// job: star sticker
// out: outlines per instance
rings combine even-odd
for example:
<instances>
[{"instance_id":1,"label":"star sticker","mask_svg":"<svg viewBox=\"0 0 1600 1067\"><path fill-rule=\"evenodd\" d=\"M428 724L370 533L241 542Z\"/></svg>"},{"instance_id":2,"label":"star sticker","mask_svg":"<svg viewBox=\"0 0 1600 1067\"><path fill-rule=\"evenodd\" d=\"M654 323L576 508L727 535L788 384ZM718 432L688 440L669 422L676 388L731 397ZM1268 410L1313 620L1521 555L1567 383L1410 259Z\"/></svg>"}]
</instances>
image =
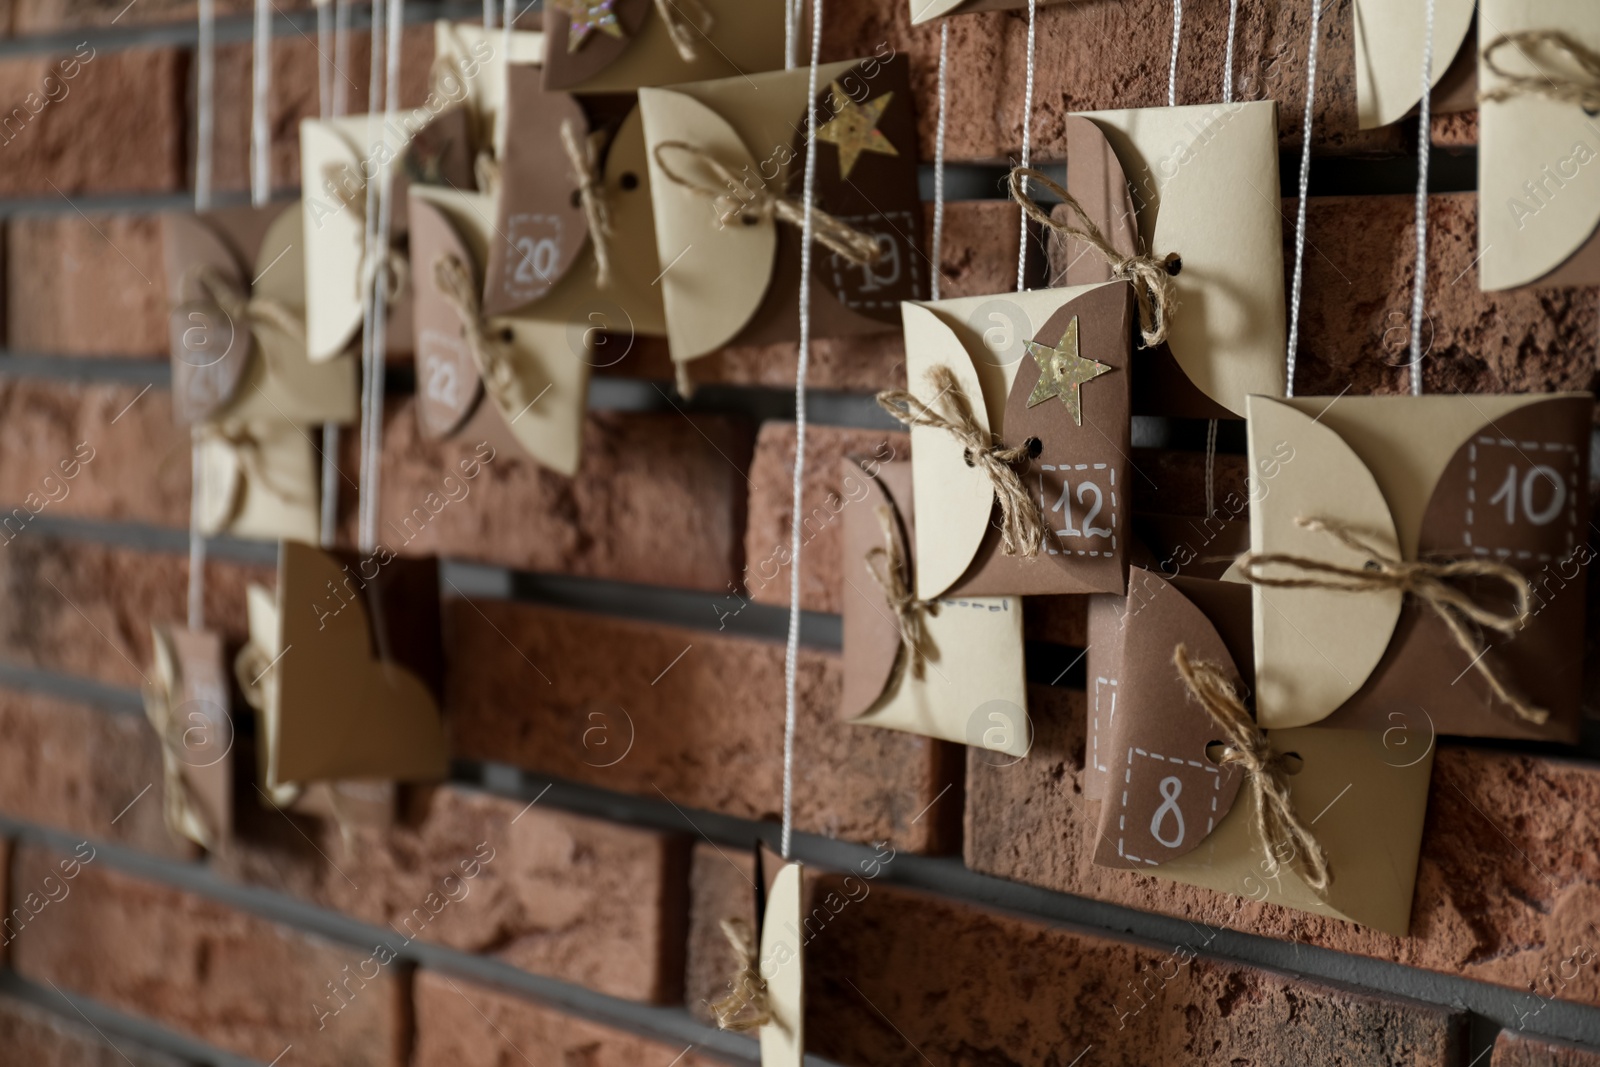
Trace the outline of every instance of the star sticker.
<instances>
[{"instance_id":1,"label":"star sticker","mask_svg":"<svg viewBox=\"0 0 1600 1067\"><path fill-rule=\"evenodd\" d=\"M1076 316L1070 322L1061 339L1053 349L1030 340L1026 347L1040 368L1040 377L1027 402L1029 408L1057 396L1072 415L1076 425L1082 426L1081 385L1115 369L1079 354L1079 322Z\"/></svg>"},{"instance_id":2,"label":"star sticker","mask_svg":"<svg viewBox=\"0 0 1600 1067\"><path fill-rule=\"evenodd\" d=\"M556 9L566 13L569 18L567 49L569 54L578 51L592 32L597 30L619 40L625 35L614 11L616 0L551 0Z\"/></svg>"},{"instance_id":3,"label":"star sticker","mask_svg":"<svg viewBox=\"0 0 1600 1067\"><path fill-rule=\"evenodd\" d=\"M889 105L894 94L890 92L865 104L856 103L844 93L836 81L830 84L831 108L836 116L818 129L816 135L819 140L834 144L838 149L842 179L847 179L861 153L868 152L897 156L898 152L889 140L877 127L882 114Z\"/></svg>"}]
</instances>

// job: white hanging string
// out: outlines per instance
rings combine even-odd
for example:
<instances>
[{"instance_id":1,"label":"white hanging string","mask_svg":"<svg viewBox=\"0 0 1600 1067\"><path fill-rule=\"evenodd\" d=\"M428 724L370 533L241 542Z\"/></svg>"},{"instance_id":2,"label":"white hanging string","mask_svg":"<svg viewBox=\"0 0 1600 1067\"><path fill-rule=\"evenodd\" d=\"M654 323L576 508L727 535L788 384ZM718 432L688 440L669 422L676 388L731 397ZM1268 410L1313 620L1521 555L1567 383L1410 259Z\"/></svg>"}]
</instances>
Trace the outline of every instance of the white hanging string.
<instances>
[{"instance_id":1,"label":"white hanging string","mask_svg":"<svg viewBox=\"0 0 1600 1067\"><path fill-rule=\"evenodd\" d=\"M1225 66L1223 88L1223 103L1232 103L1234 91L1234 59L1239 0L1229 0L1229 16L1225 49Z\"/></svg>"},{"instance_id":2,"label":"white hanging string","mask_svg":"<svg viewBox=\"0 0 1600 1067\"><path fill-rule=\"evenodd\" d=\"M333 68L333 12L330 0L316 0L318 71L318 94L319 116L323 121L331 117Z\"/></svg>"},{"instance_id":3,"label":"white hanging string","mask_svg":"<svg viewBox=\"0 0 1600 1067\"><path fill-rule=\"evenodd\" d=\"M197 211L208 210L211 206L214 118L214 0L199 0L197 16L197 64L195 206ZM204 627L204 574L206 546L201 524L201 487L204 476L203 454L196 427L191 433L191 503L189 529L189 559L186 602L187 627L198 632Z\"/></svg>"},{"instance_id":4,"label":"white hanging string","mask_svg":"<svg viewBox=\"0 0 1600 1067\"><path fill-rule=\"evenodd\" d=\"M269 109L271 88L272 0L255 0L251 158L251 199L253 205L259 207L266 204L271 194L271 134Z\"/></svg>"},{"instance_id":5,"label":"white hanging string","mask_svg":"<svg viewBox=\"0 0 1600 1067\"><path fill-rule=\"evenodd\" d=\"M1169 66L1169 77L1167 106L1171 107L1176 106L1176 94L1177 66L1181 36L1183 15L1182 0L1173 0L1173 22L1172 39Z\"/></svg>"},{"instance_id":6,"label":"white hanging string","mask_svg":"<svg viewBox=\"0 0 1600 1067\"><path fill-rule=\"evenodd\" d=\"M794 69L797 59L796 55L803 0L785 0L785 69Z\"/></svg>"},{"instance_id":7,"label":"white hanging string","mask_svg":"<svg viewBox=\"0 0 1600 1067\"><path fill-rule=\"evenodd\" d=\"M1021 135L1020 165L1024 168L1031 166L1031 117L1033 106L1036 70L1036 28L1037 0L1028 0L1028 24L1025 72L1025 94ZM1020 231L1017 276L1017 292L1024 291L1025 287L1028 244L1028 220L1026 212L1020 212ZM1026 193L1029 181L1024 177L1021 182L1021 191Z\"/></svg>"},{"instance_id":8,"label":"white hanging string","mask_svg":"<svg viewBox=\"0 0 1600 1067\"><path fill-rule=\"evenodd\" d=\"M1302 293L1307 201L1312 145L1313 113L1315 94L1321 0L1310 0L1311 18L1308 48L1306 90L1302 129L1302 150L1298 184L1297 218L1286 363L1286 395L1292 397L1294 392Z\"/></svg>"},{"instance_id":9,"label":"white hanging string","mask_svg":"<svg viewBox=\"0 0 1600 1067\"><path fill-rule=\"evenodd\" d=\"M947 19L941 21L940 49L937 76L937 120L935 150L935 200L931 243L932 267L930 282L930 299L936 301L940 299L942 274L942 242L945 208L945 158L947 111L948 35L949 23Z\"/></svg>"},{"instance_id":10,"label":"white hanging string","mask_svg":"<svg viewBox=\"0 0 1600 1067\"><path fill-rule=\"evenodd\" d=\"M343 67L336 61L344 46L343 32L338 23L340 19L331 0L317 0L317 46L319 57L319 115L325 121L338 112L339 95L336 84L342 80ZM320 497L320 542L323 548L333 547L336 537L339 474L337 463L340 437L338 425L326 422L322 428Z\"/></svg>"},{"instance_id":11,"label":"white hanging string","mask_svg":"<svg viewBox=\"0 0 1600 1067\"><path fill-rule=\"evenodd\" d=\"M785 662L785 707L781 854L786 860L790 857L793 822L793 789L794 751L797 716L797 676L801 615L801 592L800 571L802 542L803 488L806 440L806 393L811 325L810 286L813 242L813 203L817 165L816 116L814 102L817 96L823 0L812 0L811 48L807 98L808 148L805 161L803 193L804 208L801 252L799 302L799 337L795 395L796 448L793 472L791 548L790 603Z\"/></svg>"},{"instance_id":12,"label":"white hanging string","mask_svg":"<svg viewBox=\"0 0 1600 1067\"><path fill-rule=\"evenodd\" d=\"M1431 140L1431 103L1435 13L1436 0L1426 0L1426 27L1423 55L1417 148L1418 158L1418 175L1415 210L1416 256L1411 312L1409 377L1411 395L1421 396L1423 391L1422 333L1427 265L1428 189Z\"/></svg>"},{"instance_id":13,"label":"white hanging string","mask_svg":"<svg viewBox=\"0 0 1600 1067\"><path fill-rule=\"evenodd\" d=\"M347 74L350 68L350 0L334 0L335 21L334 42L335 70L338 75L333 84L332 115L337 116L348 115L348 90L349 82Z\"/></svg>"},{"instance_id":14,"label":"white hanging string","mask_svg":"<svg viewBox=\"0 0 1600 1067\"><path fill-rule=\"evenodd\" d=\"M517 15L514 6L515 0L504 0L503 13L503 50L504 64L508 67L511 61L513 24ZM507 86L509 83L509 72L507 78Z\"/></svg>"},{"instance_id":15,"label":"white hanging string","mask_svg":"<svg viewBox=\"0 0 1600 1067\"><path fill-rule=\"evenodd\" d=\"M494 4L493 0L483 0L483 28L488 29L493 28L495 24L495 17ZM375 6L382 3L384 0L375 0Z\"/></svg>"},{"instance_id":16,"label":"white hanging string","mask_svg":"<svg viewBox=\"0 0 1600 1067\"><path fill-rule=\"evenodd\" d=\"M371 494L370 467L372 411L377 372L375 366L384 356L375 346L377 292L381 289L379 270L369 269L360 280L362 296L362 380L358 475L358 512L357 529L358 545L364 551L368 550L369 510ZM378 152L388 131L380 125L383 107L385 82L383 77L385 6L384 0L374 0L371 15L367 134L369 159L377 159L386 154ZM367 174L363 265L382 263L377 246L381 170Z\"/></svg>"}]
</instances>

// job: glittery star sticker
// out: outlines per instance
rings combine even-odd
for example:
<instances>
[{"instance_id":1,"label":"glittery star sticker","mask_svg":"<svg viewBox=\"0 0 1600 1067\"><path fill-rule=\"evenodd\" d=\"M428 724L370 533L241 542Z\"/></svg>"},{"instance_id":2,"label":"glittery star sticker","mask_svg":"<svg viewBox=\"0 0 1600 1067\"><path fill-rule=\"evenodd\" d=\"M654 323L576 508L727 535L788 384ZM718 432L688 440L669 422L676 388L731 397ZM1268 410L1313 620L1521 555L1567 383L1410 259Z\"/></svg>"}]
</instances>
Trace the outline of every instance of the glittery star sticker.
<instances>
[{"instance_id":1,"label":"glittery star sticker","mask_svg":"<svg viewBox=\"0 0 1600 1067\"><path fill-rule=\"evenodd\" d=\"M1040 377L1027 402L1029 408L1057 396L1070 412L1077 426L1082 426L1081 385L1115 369L1079 354L1079 319L1074 317L1054 349L1030 340L1026 347L1039 366Z\"/></svg>"},{"instance_id":2,"label":"glittery star sticker","mask_svg":"<svg viewBox=\"0 0 1600 1067\"><path fill-rule=\"evenodd\" d=\"M847 179L861 153L868 152L897 156L898 152L885 135L877 128L877 124L893 97L892 91L864 104L857 103L846 95L836 81L830 85L834 118L817 130L817 139L837 145L842 179Z\"/></svg>"},{"instance_id":3,"label":"glittery star sticker","mask_svg":"<svg viewBox=\"0 0 1600 1067\"><path fill-rule=\"evenodd\" d=\"M567 47L569 54L578 51L591 33L597 30L619 40L625 35L614 11L616 0L551 0L555 7L569 16Z\"/></svg>"}]
</instances>

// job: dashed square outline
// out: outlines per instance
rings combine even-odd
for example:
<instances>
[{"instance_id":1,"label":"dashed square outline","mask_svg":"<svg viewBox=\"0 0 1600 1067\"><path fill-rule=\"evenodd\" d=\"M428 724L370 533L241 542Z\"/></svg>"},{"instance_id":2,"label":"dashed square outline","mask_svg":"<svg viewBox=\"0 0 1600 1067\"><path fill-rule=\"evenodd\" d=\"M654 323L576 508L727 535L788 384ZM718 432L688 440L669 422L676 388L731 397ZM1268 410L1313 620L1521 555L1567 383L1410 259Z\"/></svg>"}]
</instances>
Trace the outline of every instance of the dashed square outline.
<instances>
[{"instance_id":1,"label":"dashed square outline","mask_svg":"<svg viewBox=\"0 0 1600 1067\"><path fill-rule=\"evenodd\" d=\"M1480 445L1514 450L1525 459L1536 453L1567 452L1571 459L1571 469L1567 474L1567 511L1566 550L1570 552L1575 547L1578 516L1578 476L1581 465L1581 456L1575 446L1563 443L1516 441L1496 435L1478 435L1468 443L1469 464L1463 542L1475 555L1495 557L1502 560L1516 559L1550 563L1555 557L1553 553L1495 548L1474 543L1473 527L1475 521L1478 451Z\"/></svg>"},{"instance_id":2,"label":"dashed square outline","mask_svg":"<svg viewBox=\"0 0 1600 1067\"><path fill-rule=\"evenodd\" d=\"M1117 856L1133 862L1156 866L1162 861L1136 856L1125 851L1125 824L1132 770L1135 754L1160 762L1197 767L1213 775L1214 791L1211 802L1211 813L1208 819L1206 831L1201 840L1215 829L1217 808L1221 780L1219 768L1209 763L1169 756L1147 751L1136 746L1129 746L1118 820Z\"/></svg>"}]
</instances>

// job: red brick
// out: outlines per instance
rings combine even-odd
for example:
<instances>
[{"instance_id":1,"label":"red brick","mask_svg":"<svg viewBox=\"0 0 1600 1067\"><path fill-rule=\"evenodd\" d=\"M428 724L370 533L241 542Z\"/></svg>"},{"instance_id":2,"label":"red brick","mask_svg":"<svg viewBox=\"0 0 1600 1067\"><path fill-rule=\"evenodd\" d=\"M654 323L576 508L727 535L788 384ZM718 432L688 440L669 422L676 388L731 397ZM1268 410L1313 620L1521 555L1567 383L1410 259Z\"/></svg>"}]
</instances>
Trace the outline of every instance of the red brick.
<instances>
[{"instance_id":1,"label":"red brick","mask_svg":"<svg viewBox=\"0 0 1600 1067\"><path fill-rule=\"evenodd\" d=\"M1534 1011L1545 997L1600 1006L1600 965L1591 963L1563 982L1575 953L1600 951L1600 862L1600 771L1588 765L1444 744L1437 749L1409 936L1399 938L1339 921L1092 865L1092 827L1081 800L1085 723L1083 693L1035 689L1030 693L1036 741L1028 759L1002 770L968 758L966 862L973 870L1058 891L1268 937L1302 942L1532 992L1523 1011Z\"/></svg>"},{"instance_id":2,"label":"red brick","mask_svg":"<svg viewBox=\"0 0 1600 1067\"><path fill-rule=\"evenodd\" d=\"M553 1008L481 984L425 970L417 975L415 986L416 1040L413 1067L456 1067L461 1064L567 1064L588 1067L634 1067L656 1064L678 1067L709 1067L719 1061L669 1042L659 1042L561 1013Z\"/></svg>"},{"instance_id":3,"label":"red brick","mask_svg":"<svg viewBox=\"0 0 1600 1067\"><path fill-rule=\"evenodd\" d=\"M166 885L149 882L109 868L104 857L82 865L62 902L49 904L23 928L12 944L13 967L38 984L50 982L130 1014L143 1016L209 1044L266 1063L294 1044L294 1063L322 1067L400 1067L405 1061L408 979L394 964L380 967L371 947L338 945ZM12 875L13 895L28 890L57 869L59 855L31 845L19 847ZM348 989L341 1001L332 989Z\"/></svg>"},{"instance_id":4,"label":"red brick","mask_svg":"<svg viewBox=\"0 0 1600 1067\"><path fill-rule=\"evenodd\" d=\"M14 0L13 33L20 35L48 33L78 27L100 27L114 23L120 28L151 24L194 22L198 6L191 0L144 0L131 4L124 0ZM249 0L217 0L214 9L217 17L248 16L253 9ZM286 12L310 7L308 0L274 0L275 11Z\"/></svg>"},{"instance_id":5,"label":"red brick","mask_svg":"<svg viewBox=\"0 0 1600 1067\"><path fill-rule=\"evenodd\" d=\"M454 750L458 756L516 764L529 770L676 804L758 819L776 818L781 806L784 647L779 643L485 599L447 601L448 704ZM798 667L799 706L795 764L795 826L802 831L858 841L888 838L909 851L936 851L952 844L940 807L918 818L952 779L954 746L907 734L844 724L834 718L841 677L837 654L804 649ZM708 596L707 612L726 605Z\"/></svg>"},{"instance_id":6,"label":"red brick","mask_svg":"<svg viewBox=\"0 0 1600 1067\"><path fill-rule=\"evenodd\" d=\"M311 819L290 819L252 804L240 810L238 835L213 864L227 877L281 890L412 938L491 956L520 968L625 999L665 1003L681 999L688 841L678 836L624 826L451 787L433 791L407 823L390 829L353 827L343 839L335 826Z\"/></svg>"},{"instance_id":7,"label":"red brick","mask_svg":"<svg viewBox=\"0 0 1600 1067\"><path fill-rule=\"evenodd\" d=\"M138 1067L179 1067L180 1061L145 1048L125 1038L113 1039L76 1019L70 1020L29 1004L8 998L0 998L0 1047L6 1050L7 1062L35 1067L123 1067L126 1063ZM63 1011L71 1010L63 1003Z\"/></svg>"},{"instance_id":8,"label":"red brick","mask_svg":"<svg viewBox=\"0 0 1600 1067\"><path fill-rule=\"evenodd\" d=\"M0 810L13 819L50 827L97 841L107 841L163 856L185 859L193 854L191 846L166 830L162 808L162 769L159 741L141 716L111 713L37 694L0 689L0 733L7 741L0 749Z\"/></svg>"},{"instance_id":9,"label":"red brick","mask_svg":"<svg viewBox=\"0 0 1600 1067\"><path fill-rule=\"evenodd\" d=\"M737 417L670 414L591 414L585 427L582 466L572 479L542 468L519 450L500 448L473 481L457 474L479 446L477 441L428 442L419 432L411 399L392 406L386 424L379 538L403 553L432 553L542 572L571 574L728 594L738 575L752 437L750 423ZM440 497L467 492L431 518L423 502L431 494ZM353 439L346 451L346 470L355 470ZM349 490L345 504L354 509L354 490Z\"/></svg>"},{"instance_id":10,"label":"red brick","mask_svg":"<svg viewBox=\"0 0 1600 1067\"><path fill-rule=\"evenodd\" d=\"M79 194L168 192L184 187L183 160L186 151L183 106L186 59L177 49L133 49L118 51L104 49L83 51L75 77L65 80L60 62L75 55L70 48L57 57L14 58L0 62L0 101L6 101L7 115L15 118L18 109L29 119L24 126L9 126L2 146L6 165L0 168L0 195L59 199ZM32 116L30 110L46 100L46 90L59 94Z\"/></svg>"},{"instance_id":11,"label":"red brick","mask_svg":"<svg viewBox=\"0 0 1600 1067\"><path fill-rule=\"evenodd\" d=\"M86 217L72 213L14 219L6 228L7 287L6 302L7 344L21 351L53 355L84 355L165 358L167 351L167 300L159 220L154 216L124 215Z\"/></svg>"},{"instance_id":12,"label":"red brick","mask_svg":"<svg viewBox=\"0 0 1600 1067\"><path fill-rule=\"evenodd\" d=\"M1492 1060L1494 1067L1600 1067L1600 1050L1521 1034L1511 1031L1502 1031L1496 1040Z\"/></svg>"}]
</instances>

